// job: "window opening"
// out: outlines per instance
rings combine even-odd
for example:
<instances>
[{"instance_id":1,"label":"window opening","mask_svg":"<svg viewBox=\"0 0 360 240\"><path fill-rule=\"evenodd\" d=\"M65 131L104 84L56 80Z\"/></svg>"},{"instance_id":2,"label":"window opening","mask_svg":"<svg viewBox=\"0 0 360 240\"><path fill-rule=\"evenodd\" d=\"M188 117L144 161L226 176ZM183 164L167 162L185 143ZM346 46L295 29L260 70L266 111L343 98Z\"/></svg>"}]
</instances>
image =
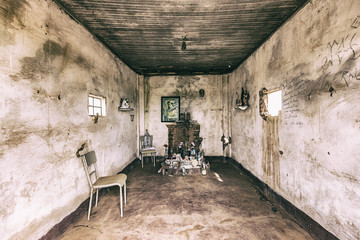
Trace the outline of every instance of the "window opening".
<instances>
[{"instance_id":1,"label":"window opening","mask_svg":"<svg viewBox=\"0 0 360 240\"><path fill-rule=\"evenodd\" d=\"M268 95L268 109L269 115L274 116L278 116L280 111L282 108L282 94L281 90L277 90L279 91L270 92Z\"/></svg>"},{"instance_id":2,"label":"window opening","mask_svg":"<svg viewBox=\"0 0 360 240\"><path fill-rule=\"evenodd\" d=\"M89 105L88 109L89 111L89 116L97 116L95 115L102 116L106 116L106 105L105 98L98 96L93 95L89 95L88 99Z\"/></svg>"}]
</instances>

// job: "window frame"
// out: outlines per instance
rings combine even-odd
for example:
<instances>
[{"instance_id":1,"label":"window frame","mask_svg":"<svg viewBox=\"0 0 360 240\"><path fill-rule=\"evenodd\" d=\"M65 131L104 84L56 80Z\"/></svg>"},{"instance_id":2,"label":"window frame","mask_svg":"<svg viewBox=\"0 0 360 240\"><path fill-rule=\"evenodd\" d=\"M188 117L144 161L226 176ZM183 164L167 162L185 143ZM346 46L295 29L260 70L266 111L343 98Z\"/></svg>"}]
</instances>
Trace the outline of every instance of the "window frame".
<instances>
[{"instance_id":1,"label":"window frame","mask_svg":"<svg viewBox=\"0 0 360 240\"><path fill-rule=\"evenodd\" d=\"M98 95L92 94L88 94L88 115L92 117L98 115L99 117L103 117L106 116L107 113L106 108L106 98ZM99 101L99 104L95 104L95 100ZM97 111L94 110L96 109Z\"/></svg>"}]
</instances>

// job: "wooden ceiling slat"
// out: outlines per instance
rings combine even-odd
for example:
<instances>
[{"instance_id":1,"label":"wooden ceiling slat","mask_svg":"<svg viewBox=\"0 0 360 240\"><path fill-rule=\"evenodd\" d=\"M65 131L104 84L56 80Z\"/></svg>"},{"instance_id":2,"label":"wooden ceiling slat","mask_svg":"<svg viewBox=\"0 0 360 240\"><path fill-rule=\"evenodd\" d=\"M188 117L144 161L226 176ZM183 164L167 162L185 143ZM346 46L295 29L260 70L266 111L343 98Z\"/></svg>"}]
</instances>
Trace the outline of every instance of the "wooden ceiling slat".
<instances>
[{"instance_id":1,"label":"wooden ceiling slat","mask_svg":"<svg viewBox=\"0 0 360 240\"><path fill-rule=\"evenodd\" d=\"M135 71L141 74L158 75L164 74L201 73L205 74L226 73L232 70L243 61L292 15L310 0L213 0L209 1L187 0L131 0L54 0L82 24L101 41ZM182 37L187 36L187 51L181 51Z\"/></svg>"}]
</instances>

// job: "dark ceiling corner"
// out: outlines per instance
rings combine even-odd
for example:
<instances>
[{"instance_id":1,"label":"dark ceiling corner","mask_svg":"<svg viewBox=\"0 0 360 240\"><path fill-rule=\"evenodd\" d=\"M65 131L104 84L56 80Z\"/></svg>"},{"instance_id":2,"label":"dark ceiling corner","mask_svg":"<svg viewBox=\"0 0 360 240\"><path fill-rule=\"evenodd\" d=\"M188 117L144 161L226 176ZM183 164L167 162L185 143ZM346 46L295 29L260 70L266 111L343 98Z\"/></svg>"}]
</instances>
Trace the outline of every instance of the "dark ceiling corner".
<instances>
[{"instance_id":1,"label":"dark ceiling corner","mask_svg":"<svg viewBox=\"0 0 360 240\"><path fill-rule=\"evenodd\" d=\"M93 32L86 24L80 21L77 18L71 11L72 10L67 9L61 2L57 0L53 0L59 7L62 10L73 20L79 24L83 27L89 32L90 32L92 36L106 48L115 56L120 60L127 66L136 73L142 75L143 75L143 73L133 68L121 57L116 53L117 52L103 40L102 37Z\"/></svg>"},{"instance_id":2,"label":"dark ceiling corner","mask_svg":"<svg viewBox=\"0 0 360 240\"><path fill-rule=\"evenodd\" d=\"M288 17L286 19L278 28L274 29L274 31L261 43L251 52L250 52L248 56L247 56L240 62L234 67L233 71L239 67L242 64L255 52L266 42L283 26L294 16L304 7L310 2L313 0L306 0L303 4L299 4L298 8L292 13L290 13Z\"/></svg>"}]
</instances>

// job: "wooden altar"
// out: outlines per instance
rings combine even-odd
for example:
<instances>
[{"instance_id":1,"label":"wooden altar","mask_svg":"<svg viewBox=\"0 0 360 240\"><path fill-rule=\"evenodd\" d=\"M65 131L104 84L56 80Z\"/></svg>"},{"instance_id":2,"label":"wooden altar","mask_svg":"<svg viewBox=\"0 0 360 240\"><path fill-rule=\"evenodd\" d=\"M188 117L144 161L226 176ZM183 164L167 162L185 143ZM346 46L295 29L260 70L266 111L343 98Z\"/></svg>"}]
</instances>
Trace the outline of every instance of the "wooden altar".
<instances>
[{"instance_id":1,"label":"wooden altar","mask_svg":"<svg viewBox=\"0 0 360 240\"><path fill-rule=\"evenodd\" d=\"M172 156L172 154L177 153L178 153L178 146L180 142L183 142L186 147L186 148L190 148L192 141L195 145L195 148L196 152L199 152L199 147L201 143L202 139L202 138L199 137L200 133L200 125L195 121L186 121L182 122L176 122L176 124L169 124L167 125L168 129L168 156Z\"/></svg>"}]
</instances>

